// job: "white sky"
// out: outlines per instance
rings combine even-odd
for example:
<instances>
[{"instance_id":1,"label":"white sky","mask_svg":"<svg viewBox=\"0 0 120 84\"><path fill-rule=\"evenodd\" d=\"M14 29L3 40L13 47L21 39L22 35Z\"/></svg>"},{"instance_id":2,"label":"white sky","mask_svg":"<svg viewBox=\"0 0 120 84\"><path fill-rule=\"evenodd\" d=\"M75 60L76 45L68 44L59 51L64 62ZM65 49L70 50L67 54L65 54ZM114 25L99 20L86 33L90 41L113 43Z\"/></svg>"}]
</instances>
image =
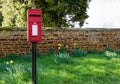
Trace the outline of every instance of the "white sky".
<instances>
[{"instance_id":1,"label":"white sky","mask_svg":"<svg viewBox=\"0 0 120 84\"><path fill-rule=\"evenodd\" d=\"M88 24L86 24L82 27L87 28L120 28L120 0L92 0L89 5L88 13L89 17L86 21Z\"/></svg>"}]
</instances>

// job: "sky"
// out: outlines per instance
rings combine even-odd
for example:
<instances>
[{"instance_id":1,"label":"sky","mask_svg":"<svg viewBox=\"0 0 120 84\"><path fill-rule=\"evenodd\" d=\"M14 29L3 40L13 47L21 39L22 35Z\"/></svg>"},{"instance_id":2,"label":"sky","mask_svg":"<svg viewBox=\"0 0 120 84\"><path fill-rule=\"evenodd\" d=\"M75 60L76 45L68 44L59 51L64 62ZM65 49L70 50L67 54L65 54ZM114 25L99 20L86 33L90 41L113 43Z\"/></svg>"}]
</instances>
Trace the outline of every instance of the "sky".
<instances>
[{"instance_id":1,"label":"sky","mask_svg":"<svg viewBox=\"0 0 120 84\"><path fill-rule=\"evenodd\" d=\"M89 5L89 10L88 8L87 12L89 16L88 20L87 18L85 23L83 27L84 28L120 28L120 0L92 0ZM89 24L86 24L87 23Z\"/></svg>"}]
</instances>

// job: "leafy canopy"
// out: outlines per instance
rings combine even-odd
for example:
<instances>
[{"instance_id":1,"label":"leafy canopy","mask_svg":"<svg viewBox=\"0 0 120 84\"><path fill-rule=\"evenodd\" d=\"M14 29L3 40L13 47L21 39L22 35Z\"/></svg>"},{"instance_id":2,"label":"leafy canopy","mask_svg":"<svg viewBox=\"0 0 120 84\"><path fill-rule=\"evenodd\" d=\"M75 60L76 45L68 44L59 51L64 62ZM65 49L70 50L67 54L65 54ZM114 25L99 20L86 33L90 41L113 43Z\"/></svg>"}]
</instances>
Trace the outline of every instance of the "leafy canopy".
<instances>
[{"instance_id":1,"label":"leafy canopy","mask_svg":"<svg viewBox=\"0 0 120 84\"><path fill-rule=\"evenodd\" d=\"M2 26L10 26L25 27L26 25L26 19L27 21L26 17L27 19L26 15L26 11L28 7L31 7L31 0L2 0L2 6L1 10L3 17L3 18Z\"/></svg>"},{"instance_id":2,"label":"leafy canopy","mask_svg":"<svg viewBox=\"0 0 120 84\"><path fill-rule=\"evenodd\" d=\"M86 18L87 20L88 16L86 12L87 12L88 5L90 1L91 0L34 0L35 4L36 4L37 8L41 8L43 12L43 25L46 26L53 26L62 27L69 26L73 26L72 22L76 22L76 21L80 22L80 26L84 26L83 25L85 21ZM68 18L66 18L66 15L70 17Z\"/></svg>"},{"instance_id":3,"label":"leafy canopy","mask_svg":"<svg viewBox=\"0 0 120 84\"><path fill-rule=\"evenodd\" d=\"M43 19L43 26L48 27L64 27L73 26L74 21L75 22L79 22L80 26L84 26L83 25L85 21L88 17L87 12L87 10L90 0L3 0L2 9L2 14L4 18L3 19L2 26L14 26L23 27L21 26L25 27L26 25L26 11L28 8L32 8L33 6L37 8L41 8L43 13L42 15Z\"/></svg>"}]
</instances>

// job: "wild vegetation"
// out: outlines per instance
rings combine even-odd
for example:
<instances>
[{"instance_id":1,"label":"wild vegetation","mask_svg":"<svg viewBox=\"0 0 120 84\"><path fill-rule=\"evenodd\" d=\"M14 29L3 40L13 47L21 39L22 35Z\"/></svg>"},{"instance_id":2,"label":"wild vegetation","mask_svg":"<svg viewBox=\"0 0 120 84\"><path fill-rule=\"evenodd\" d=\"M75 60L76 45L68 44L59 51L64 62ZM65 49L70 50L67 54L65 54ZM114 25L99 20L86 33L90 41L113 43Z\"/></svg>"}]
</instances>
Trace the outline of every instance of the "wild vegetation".
<instances>
[{"instance_id":1,"label":"wild vegetation","mask_svg":"<svg viewBox=\"0 0 120 84\"><path fill-rule=\"evenodd\" d=\"M37 83L40 84L82 84L119 84L120 82L120 68L119 70L120 64L120 51L118 50L106 50L102 52L99 52L95 50L89 51L85 51L85 54L79 50L79 51L75 48L72 52L73 53L61 52L56 53L52 51L51 51L45 54L39 53L37 53ZM31 69L31 54L27 55L22 55L19 57L18 57L14 54L8 54L7 57L0 59L0 84L32 84Z\"/></svg>"}]
</instances>

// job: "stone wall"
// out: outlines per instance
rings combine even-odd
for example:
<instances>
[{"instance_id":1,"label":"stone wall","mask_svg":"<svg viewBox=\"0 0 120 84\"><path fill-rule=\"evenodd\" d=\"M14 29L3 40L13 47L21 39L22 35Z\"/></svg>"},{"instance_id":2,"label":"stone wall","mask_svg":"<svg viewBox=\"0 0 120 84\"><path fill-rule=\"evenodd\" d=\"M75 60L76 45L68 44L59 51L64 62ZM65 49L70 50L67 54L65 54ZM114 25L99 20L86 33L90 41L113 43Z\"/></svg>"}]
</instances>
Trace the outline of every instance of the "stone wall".
<instances>
[{"instance_id":1,"label":"stone wall","mask_svg":"<svg viewBox=\"0 0 120 84\"><path fill-rule=\"evenodd\" d=\"M66 46L67 46L68 50L69 51L76 46L78 46L83 49L85 48L88 49L95 49L102 50L107 47L110 46L114 49L120 49L120 29L63 29L59 30L43 30L42 35L42 41L37 43L37 51L42 52L47 52L49 48L53 48L57 50L59 45L57 44L60 44ZM28 42L27 39L27 33L26 29L14 29L10 30L0 30L0 57L3 57L7 55L8 54L13 53L18 55L23 54L30 53L31 51L31 42Z\"/></svg>"}]
</instances>

